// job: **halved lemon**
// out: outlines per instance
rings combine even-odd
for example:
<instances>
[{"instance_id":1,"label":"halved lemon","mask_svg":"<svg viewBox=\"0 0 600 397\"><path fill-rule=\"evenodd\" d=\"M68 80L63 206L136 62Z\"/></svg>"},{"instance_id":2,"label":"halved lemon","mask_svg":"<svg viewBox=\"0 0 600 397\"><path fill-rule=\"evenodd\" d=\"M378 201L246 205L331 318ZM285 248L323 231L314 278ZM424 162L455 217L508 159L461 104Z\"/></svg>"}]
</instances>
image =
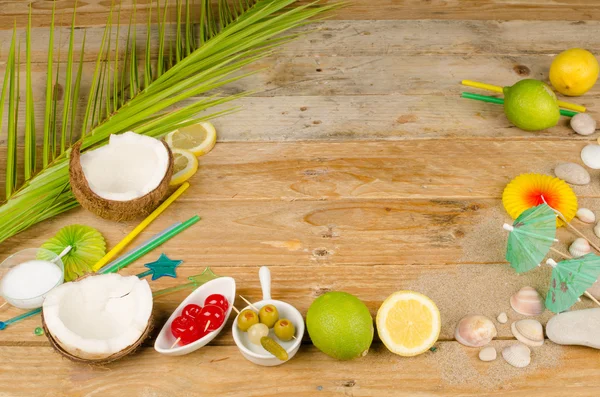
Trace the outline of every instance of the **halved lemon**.
<instances>
[{"instance_id":1,"label":"halved lemon","mask_svg":"<svg viewBox=\"0 0 600 397\"><path fill-rule=\"evenodd\" d=\"M376 319L377 330L381 340L390 351L401 356L415 356L428 350L438 339L441 327L441 320L439 310L433 301L424 295L411 291L399 291L389 296L379 308Z\"/></svg>"},{"instance_id":2,"label":"halved lemon","mask_svg":"<svg viewBox=\"0 0 600 397\"><path fill-rule=\"evenodd\" d=\"M170 182L170 185L173 186L179 185L186 181L190 178L197 172L198 166L198 161L195 155L191 152L186 150L176 149L172 149L174 160L174 166L173 175Z\"/></svg>"},{"instance_id":3,"label":"halved lemon","mask_svg":"<svg viewBox=\"0 0 600 397\"><path fill-rule=\"evenodd\" d=\"M174 149L180 149L190 151L196 156L201 156L211 151L216 142L217 136L214 126L208 122L202 122L178 129L168 134L165 139L169 146Z\"/></svg>"}]
</instances>

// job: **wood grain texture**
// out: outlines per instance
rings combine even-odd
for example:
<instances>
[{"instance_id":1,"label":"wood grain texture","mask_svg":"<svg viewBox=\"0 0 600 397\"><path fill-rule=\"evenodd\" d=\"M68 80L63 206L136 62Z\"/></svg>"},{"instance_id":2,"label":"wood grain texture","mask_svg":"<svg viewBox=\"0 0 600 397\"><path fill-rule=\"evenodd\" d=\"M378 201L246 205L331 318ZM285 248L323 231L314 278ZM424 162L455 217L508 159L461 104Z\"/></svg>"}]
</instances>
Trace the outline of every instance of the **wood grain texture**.
<instances>
[{"instance_id":1,"label":"wood grain texture","mask_svg":"<svg viewBox=\"0 0 600 397\"><path fill-rule=\"evenodd\" d=\"M600 386L598 351L586 348L557 346L548 341L533 353L533 365L525 370L512 369L500 358L492 364L479 362L476 349L465 348L453 340L454 325L463 314L480 313L492 318L504 310L511 321L498 327L497 350L513 342L509 324L520 317L511 310L507 299L523 285L532 285L544 295L550 268L541 268L518 277L504 261L506 235L499 225L509 220L501 205L501 191L509 180L522 172L550 173L559 161L579 161L580 150L597 136L576 136L562 118L558 126L534 134L511 127L499 106L459 99L461 78L507 85L525 77L545 79L553 56L563 49L578 46L600 53L600 3L590 0L541 1L469 0L355 0L330 20L316 24L317 29L246 70L265 69L220 91L226 95L252 89L260 92L235 102L243 107L238 113L216 120L220 142L210 154L200 159L200 168L187 193L133 242L143 241L176 221L198 214L202 221L122 272L135 275L161 252L185 260L177 279L165 278L151 283L153 290L174 286L210 265L218 274L236 278L239 293L255 301L261 297L257 268L268 264L273 274L273 297L293 303L304 315L315 297L331 290L346 290L363 300L374 317L383 299L396 290L411 289L427 294L437 303L443 318L438 350L413 358L394 357L377 339L365 359L337 363L313 347L306 335L297 357L279 368L260 368L244 360L233 343L230 319L224 332L202 351L172 359L154 352L151 337L138 353L102 369L76 365L53 353L45 337L32 334L41 319L31 318L0 332L0 396L270 396L565 396L594 396ZM33 227L0 245L0 260L19 249L38 246L64 226L78 222L98 228L113 247L137 222L112 223L77 209ZM41 127L49 18L52 2L33 0L33 71L38 123ZM88 28L82 91L86 91L111 1L79 1L78 26ZM12 24L16 20L22 38L28 10L23 1L0 0L0 77L3 73ZM573 187L582 206L596 210L600 201L600 171L592 171L591 185ZM154 300L159 327L187 294L182 292ZM600 91L597 85L588 95L571 100L587 106L594 117L599 107ZM58 25L68 26L74 0L58 0ZM57 30L57 49L67 54L67 28ZM5 171L5 135L0 132L0 185ZM562 250L575 236L562 228L558 234ZM7 307L0 309L1 320L21 312ZM132 1L123 1L122 20L128 20ZM593 239L592 225L577 224ZM83 31L79 28L75 42L76 58ZM592 307L586 298L574 308ZM138 21L145 24L146 15L142 10ZM138 0L141 11L150 1ZM539 318L543 323L552 315L548 312Z\"/></svg>"},{"instance_id":2,"label":"wood grain texture","mask_svg":"<svg viewBox=\"0 0 600 397\"><path fill-rule=\"evenodd\" d=\"M455 342L439 342L439 351L408 359L392 355L379 344L367 356L358 360L346 362L335 361L321 353L313 347L303 347L294 359L282 366L269 368L259 367L246 361L234 346L207 346L197 353L182 357L159 356L152 348L145 348L128 360L122 360L107 368L96 368L78 365L61 358L49 348L27 347L0 347L0 356L11 358L0 362L0 382L3 386L3 393L10 396L87 396L100 394L104 396L120 396L126 391L128 396L152 396L161 397L182 396L279 396L283 393L292 396L416 396L540 396L563 397L567 387L571 396L593 396L600 384L595 370L590 367L590 351L584 348L565 349L559 366L522 371L493 388L478 384L477 378L486 375L490 364L480 362L476 357L477 349L455 346ZM439 361L457 352L464 356L466 361L462 370L471 371L472 377L467 383L449 385L445 380L449 371ZM501 348L507 342L494 342L494 346ZM42 361L53 365L38 365ZM21 368L18 372L12 371L14 367Z\"/></svg>"},{"instance_id":3,"label":"wood grain texture","mask_svg":"<svg viewBox=\"0 0 600 397\"><path fill-rule=\"evenodd\" d=\"M430 0L425 2L420 0L353 0L345 7L336 12L332 17L341 20L418 20L429 19L452 20L558 20L583 21L600 19L600 5L593 0L566 0L549 2L542 0L523 0L518 2L506 0L471 0L467 2L458 0ZM111 1L99 0L89 0L78 4L78 24L85 26L95 26L102 25L110 13ZM10 29L15 20L19 26L25 26L27 22L27 7L23 7L23 2L14 0L0 0L0 29ZM32 0L31 3L35 13L33 20L34 26L48 27L53 4L44 0ZM75 0L59 0L57 4L58 23L68 26ZM153 2L149 0L138 0L138 22L145 23L147 18L145 12ZM121 16L128 19L134 1L123 0ZM176 20L175 1L171 1L172 5L169 10L169 20ZM309 3L311 0L300 0L298 4ZM325 0L324 3L331 3L331 0ZM196 13L199 7L194 7Z\"/></svg>"},{"instance_id":4,"label":"wood grain texture","mask_svg":"<svg viewBox=\"0 0 600 397\"><path fill-rule=\"evenodd\" d=\"M600 21L504 21L490 20L476 21L454 20L385 20L371 21L361 20L351 21L325 20L295 30L305 34L291 44L281 47L276 51L279 55L291 57L313 55L341 55L345 56L438 54L473 55L482 54L497 55L519 55L534 54L555 55L574 43L595 53L600 51L600 39L591 33L600 29ZM32 28L32 63L46 63L49 28ZM100 48L104 27L85 27L87 37L84 61L95 61ZM70 27L56 26L55 31L55 53L60 49L63 59L68 51ZM139 50L145 49L147 28L145 24L136 25ZM84 29L77 29L74 42L74 58L79 59ZM8 48L12 35L12 30L0 30L0 42L3 48ZM112 32L113 40L127 41L127 29L121 29L118 36L115 28ZM165 32L166 41L173 39L176 33L174 25L170 25ZM151 28L151 43L158 43L158 28L154 24ZM16 37L25 42L25 28L18 28ZM151 52L155 57L159 49L152 46ZM114 59L115 47L111 46L111 58Z\"/></svg>"},{"instance_id":5,"label":"wood grain texture","mask_svg":"<svg viewBox=\"0 0 600 397\"><path fill-rule=\"evenodd\" d=\"M542 132L525 132L513 127L504 116L501 106L458 98L461 91L482 92L460 85L460 79L469 78L506 86L526 77L545 78L553 55L567 46L565 37L574 37L578 44L591 50L600 49L600 39L585 32L600 28L600 22L588 22L585 27L568 22L426 21L327 21L319 24L318 30L282 48L278 55L263 60L246 70L265 69L251 77L223 88L220 93L232 94L250 90L257 92L253 96L239 100L240 111L220 121L219 137L221 141L380 139L479 137L553 137L587 139L575 135L569 127L567 118L562 118L558 126ZM33 82L38 136L42 133L45 96L47 29L39 28L33 33ZM102 32L101 28L89 28L77 121L81 120ZM598 89L594 88L589 94L569 100L586 105L593 113L599 99ZM0 32L0 43L3 49L9 47L10 31ZM64 56L68 47L67 29L61 29L64 38L58 46ZM79 48L82 32L78 31L75 48ZM20 106L21 122L24 118L25 106ZM6 67L0 61L0 76ZM5 135L0 133L0 143L4 143ZM64 82L64 66L59 81Z\"/></svg>"}]
</instances>

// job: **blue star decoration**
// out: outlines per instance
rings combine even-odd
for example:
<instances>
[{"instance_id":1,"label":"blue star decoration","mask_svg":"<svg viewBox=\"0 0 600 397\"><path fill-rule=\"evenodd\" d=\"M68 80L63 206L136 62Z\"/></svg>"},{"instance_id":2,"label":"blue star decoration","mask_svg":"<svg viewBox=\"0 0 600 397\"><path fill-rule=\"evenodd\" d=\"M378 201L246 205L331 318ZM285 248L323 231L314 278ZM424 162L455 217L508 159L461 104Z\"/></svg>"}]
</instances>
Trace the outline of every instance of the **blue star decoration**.
<instances>
[{"instance_id":1,"label":"blue star decoration","mask_svg":"<svg viewBox=\"0 0 600 397\"><path fill-rule=\"evenodd\" d=\"M153 281L165 276L176 278L177 276L176 269L184 260L173 260L168 258L164 253L160 255L159 259L154 262L148 263L144 265L148 270L137 275L140 279L151 274L152 276L151 280Z\"/></svg>"}]
</instances>

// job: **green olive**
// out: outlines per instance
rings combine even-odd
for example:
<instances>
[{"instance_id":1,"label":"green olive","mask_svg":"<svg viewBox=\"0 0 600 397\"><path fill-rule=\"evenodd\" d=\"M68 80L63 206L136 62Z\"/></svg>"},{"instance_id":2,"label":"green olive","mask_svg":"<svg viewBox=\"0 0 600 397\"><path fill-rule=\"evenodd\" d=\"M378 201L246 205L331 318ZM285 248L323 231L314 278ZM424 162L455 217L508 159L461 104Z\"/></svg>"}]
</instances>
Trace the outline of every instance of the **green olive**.
<instances>
[{"instance_id":1,"label":"green olive","mask_svg":"<svg viewBox=\"0 0 600 397\"><path fill-rule=\"evenodd\" d=\"M264 306L259 310L259 314L260 322L266 325L270 328L272 328L279 318L278 309L273 305L269 304Z\"/></svg>"},{"instance_id":2,"label":"green olive","mask_svg":"<svg viewBox=\"0 0 600 397\"><path fill-rule=\"evenodd\" d=\"M238 327L241 331L245 332L253 325L259 323L258 315L253 311L248 309L243 311L238 315L237 322Z\"/></svg>"},{"instance_id":3,"label":"green olive","mask_svg":"<svg viewBox=\"0 0 600 397\"><path fill-rule=\"evenodd\" d=\"M280 340L285 341L289 341L294 337L295 333L295 327L291 321L286 319L280 319L274 326L274 333Z\"/></svg>"}]
</instances>

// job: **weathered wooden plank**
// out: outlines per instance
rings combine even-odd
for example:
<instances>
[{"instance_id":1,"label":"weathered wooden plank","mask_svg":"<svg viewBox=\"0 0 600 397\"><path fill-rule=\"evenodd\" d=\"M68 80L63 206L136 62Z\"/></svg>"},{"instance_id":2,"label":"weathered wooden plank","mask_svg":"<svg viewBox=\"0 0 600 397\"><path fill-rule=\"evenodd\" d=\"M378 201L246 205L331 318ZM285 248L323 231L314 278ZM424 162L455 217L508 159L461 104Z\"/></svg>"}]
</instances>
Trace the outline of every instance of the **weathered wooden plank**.
<instances>
[{"instance_id":1,"label":"weathered wooden plank","mask_svg":"<svg viewBox=\"0 0 600 397\"><path fill-rule=\"evenodd\" d=\"M298 201L355 199L391 201L404 199L437 200L455 200L452 204L458 208L463 206L462 200L499 199L504 187L515 175L526 172L538 172L551 174L555 165L562 161L577 161L580 151L587 143L582 141L542 140L519 140L423 139L400 141L331 142L325 145L318 142L286 143L267 142L237 143L221 143L208 155L200 158L200 170L191 180L192 188L181 201L202 204L211 201L246 201L250 200L292 202ZM592 184L572 187L580 198L598 198L600 191L597 183L598 171L591 170ZM3 175L4 164L0 163L0 179Z\"/></svg>"},{"instance_id":2,"label":"weathered wooden plank","mask_svg":"<svg viewBox=\"0 0 600 397\"><path fill-rule=\"evenodd\" d=\"M417 20L424 19L461 20L574 20L600 20L600 6L593 0L565 0L549 3L542 0L527 0L516 2L508 2L504 0L471 0L467 3L456 0L445 1L435 0L424 2L417 0L355 0L333 14L333 18L343 20ZM86 26L95 26L102 25L108 16L112 2L97 0L78 3L78 24ZM0 5L0 29L9 29L16 19L18 26L26 26L28 9L22 2L11 0L1 0ZM51 4L43 0L32 0L32 4L34 12L33 21L34 26L48 27L52 8ZM57 3L58 24L66 25L70 24L70 16L75 0L64 0ZM144 23L147 17L145 11L152 2L148 0L138 0L138 23ZM121 18L128 20L133 1L123 0L122 5ZM176 18L174 0L167 17L173 22ZM304 4L311 1L303 0L297 4ZM196 6L194 12L199 13Z\"/></svg>"},{"instance_id":3,"label":"weathered wooden plank","mask_svg":"<svg viewBox=\"0 0 600 397\"><path fill-rule=\"evenodd\" d=\"M410 56L420 54L461 55L487 54L496 56L503 55L545 54L554 55L572 46L575 41L578 46L596 53L600 52L600 42L597 36L589 33L600 29L600 21L496 21L430 20L407 21L389 20L367 21L363 20L351 21L327 20L296 30L307 33L295 41L278 49L278 54L285 56L327 55L348 56L383 55L401 55ZM32 29L32 62L46 63L49 30L45 27ZM104 27L87 27L84 61L95 61L104 33ZM60 50L64 57L68 50L70 27L57 27L55 31L55 51ZM133 25L137 28L138 49L145 50L146 25ZM74 57L79 60L83 29L76 31L74 45ZM0 30L0 42L3 48L8 49L12 34L12 30ZM167 41L174 39L176 30L171 24L165 32ZM123 47L126 41L128 29L120 29L118 37ZM153 26L151 32L151 43L158 43L158 27ZM16 37L25 42L25 29L18 29ZM152 46L152 56L156 56L158 47ZM115 48L113 44L110 57L114 59ZM112 35L115 41L118 33L113 30Z\"/></svg>"},{"instance_id":4,"label":"weathered wooden plank","mask_svg":"<svg viewBox=\"0 0 600 397\"><path fill-rule=\"evenodd\" d=\"M506 312L511 320L505 325L495 322L499 339L514 339L509 324L524 317L511 310L508 299L522 286L531 285L545 296L550 278L550 266L518 276L507 264L469 265L346 265L342 266L327 264L326 260L322 262L300 260L295 264L271 265L273 298L291 303L304 315L315 298L327 291L343 291L356 295L366 304L374 319L380 305L388 295L399 290L414 290L427 295L436 302L442 317L441 341L453 340L455 327L459 319L469 314L478 313L494 319L502 312ZM178 237L179 245L172 244L143 258L122 271L121 274L136 274L145 270L143 264L155 259L159 252L164 252L172 258L178 258L186 260L178 269L178 280L166 278L151 282L151 287L154 291L185 283L187 277L201 273L207 263L199 256L194 256L181 247L183 243ZM217 263L210 263L211 268L218 274L235 278L237 285L237 293L253 301L261 300L262 293L258 278L258 266L224 266ZM8 327L0 333L0 346L30 345L49 346L46 338L33 335L34 328L41 325L41 318L37 316ZM151 334L154 339L166 320L191 290L156 298L154 314L157 329ZM234 345L231 332L235 312L220 336L213 342L218 345ZM274 240L269 243L283 249L293 249L300 243ZM10 318L23 312L15 308L3 309L2 319ZM582 302L575 305L574 310L593 307L594 303L583 297ZM544 324L553 314L547 310L542 316L536 317ZM234 304L240 309L247 306L239 297ZM494 286L493 290L489 288L491 282ZM153 339L146 344L153 345ZM503 239L497 244L504 245Z\"/></svg>"},{"instance_id":5,"label":"weathered wooden plank","mask_svg":"<svg viewBox=\"0 0 600 397\"><path fill-rule=\"evenodd\" d=\"M150 348L143 348L135 355L116 362L105 368L75 364L61 358L49 348L27 347L0 347L0 383L7 396L87 396L100 393L104 396L146 396L150 395L160 397L185 395L194 396L297 396L313 395L392 396L515 396L519 395L561 397L567 393L572 396L586 396L595 394L600 384L594 366L596 352L585 348L562 348L555 345L544 347L559 355L551 365L533 364L534 368L522 369L506 368L507 364L500 358L494 363L483 363L476 358L478 350L459 346L454 342L439 343L439 351L412 358L402 358L387 352L381 344L374 345L366 357L351 361L336 361L326 356L313 347L303 346L296 357L280 367L260 367L246 361L234 346L206 346L199 351L182 357L161 356ZM460 371L466 371L469 375L461 375L458 381L455 374L457 362L454 356L460 357ZM495 342L494 346L499 349L507 342Z\"/></svg>"},{"instance_id":6,"label":"weathered wooden plank","mask_svg":"<svg viewBox=\"0 0 600 397\"><path fill-rule=\"evenodd\" d=\"M394 95L337 96L246 97L221 106L209 109L206 114L239 106L235 113L211 120L218 130L219 142L244 141L363 140L381 140L481 138L536 140L553 139L569 139L589 142L592 138L575 134L568 124L569 118L562 118L556 127L537 132L523 131L511 125L505 116L501 106L460 98L456 96L427 96L398 94ZM37 103L35 117L38 140L42 143L44 116L44 103ZM84 102L80 100L76 121L76 127L82 124ZM593 109L600 105L599 97L587 97L586 102ZM20 131L24 131L25 105L19 108ZM6 134L0 134L0 146L6 142ZM24 135L20 134L19 143L24 144ZM180 104L189 104L196 98ZM77 137L80 130L76 129Z\"/></svg>"},{"instance_id":7,"label":"weathered wooden plank","mask_svg":"<svg viewBox=\"0 0 600 397\"><path fill-rule=\"evenodd\" d=\"M244 68L241 72L261 71L225 86L219 90L226 94L238 93L247 90L258 91L257 96L316 96L357 95L457 95L466 89L459 84L462 79L477 80L499 85L511 85L523 78L533 78L546 80L552 57L548 55L491 56L485 55L462 56L458 55L419 55L407 56L381 54L372 56L321 56L317 54L297 57L276 56L262 59ZM32 68L32 80L35 101L40 101L44 99L46 72L46 64L34 64ZM82 87L83 93L87 92L92 79L95 62L86 62L83 68L82 81L88 84ZM591 96L598 96L600 89L597 85L583 97L570 100L587 106ZM4 74L5 64L0 66L0 75ZM65 81L62 75L65 71L63 66L59 82Z\"/></svg>"}]
</instances>

